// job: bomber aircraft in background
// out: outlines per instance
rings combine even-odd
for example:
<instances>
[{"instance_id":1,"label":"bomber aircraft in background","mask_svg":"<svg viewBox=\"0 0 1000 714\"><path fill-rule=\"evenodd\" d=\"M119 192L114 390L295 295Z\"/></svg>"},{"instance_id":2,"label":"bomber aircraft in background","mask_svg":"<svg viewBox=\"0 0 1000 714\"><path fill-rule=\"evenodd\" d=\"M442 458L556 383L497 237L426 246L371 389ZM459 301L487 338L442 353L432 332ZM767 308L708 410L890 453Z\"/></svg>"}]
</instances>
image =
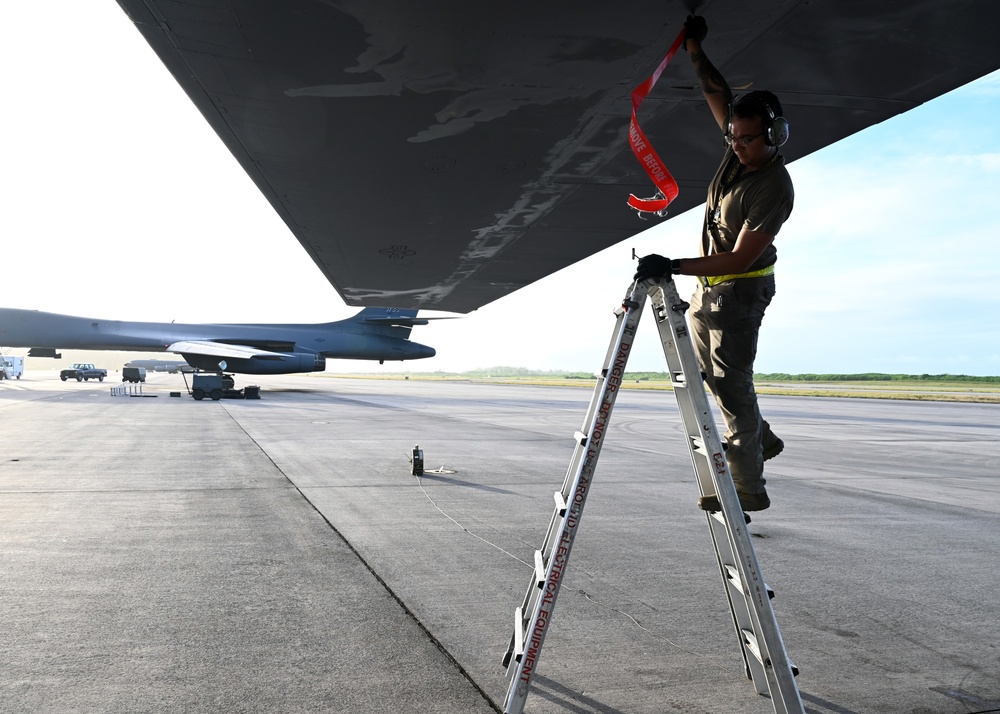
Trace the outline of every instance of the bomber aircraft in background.
<instances>
[{"instance_id":1,"label":"bomber aircraft in background","mask_svg":"<svg viewBox=\"0 0 1000 714\"><path fill-rule=\"evenodd\" d=\"M413 325L427 325L430 318L418 318L416 310L389 308L365 308L349 319L321 324L189 324L115 321L71 316L31 310L0 308L0 344L9 347L27 347L31 357L56 357L60 349L167 352L179 354L194 369L212 371L221 369L236 373L260 375L316 372L325 370L327 358L390 361L414 360L435 356L434 348L408 340Z\"/></svg>"}]
</instances>

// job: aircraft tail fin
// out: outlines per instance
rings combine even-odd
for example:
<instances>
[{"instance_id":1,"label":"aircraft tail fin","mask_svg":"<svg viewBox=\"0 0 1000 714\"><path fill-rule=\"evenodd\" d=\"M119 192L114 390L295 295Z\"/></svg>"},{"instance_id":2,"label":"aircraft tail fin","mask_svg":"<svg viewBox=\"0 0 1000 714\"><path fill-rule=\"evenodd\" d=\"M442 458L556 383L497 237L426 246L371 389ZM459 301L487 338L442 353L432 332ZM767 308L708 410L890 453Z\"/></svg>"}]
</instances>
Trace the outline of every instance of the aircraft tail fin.
<instances>
[{"instance_id":1,"label":"aircraft tail fin","mask_svg":"<svg viewBox=\"0 0 1000 714\"><path fill-rule=\"evenodd\" d=\"M411 328L415 326L428 324L428 319L416 318L418 311L413 309L366 307L349 320L350 321L373 325L406 327Z\"/></svg>"},{"instance_id":2,"label":"aircraft tail fin","mask_svg":"<svg viewBox=\"0 0 1000 714\"><path fill-rule=\"evenodd\" d=\"M344 322L359 324L369 332L408 339L411 331L414 326L428 325L431 320L439 320L456 319L451 317L431 317L427 318L417 317L418 309L367 307Z\"/></svg>"}]
</instances>

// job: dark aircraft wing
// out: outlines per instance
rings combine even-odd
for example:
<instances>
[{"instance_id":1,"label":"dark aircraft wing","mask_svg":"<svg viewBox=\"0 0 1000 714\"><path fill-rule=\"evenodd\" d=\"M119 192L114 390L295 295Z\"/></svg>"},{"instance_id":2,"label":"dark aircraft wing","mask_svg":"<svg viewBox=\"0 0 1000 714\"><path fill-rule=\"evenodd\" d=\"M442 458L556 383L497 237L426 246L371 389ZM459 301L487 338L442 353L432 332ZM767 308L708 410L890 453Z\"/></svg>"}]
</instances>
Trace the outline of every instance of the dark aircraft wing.
<instances>
[{"instance_id":1,"label":"dark aircraft wing","mask_svg":"<svg viewBox=\"0 0 1000 714\"><path fill-rule=\"evenodd\" d=\"M347 304L471 311L651 226L625 205L629 193L648 197L654 190L626 143L631 90L652 72L681 28L690 4L681 0L555 0L486 3L450 0L119 0L120 4ZM793 160L1000 68L1000 2L988 0L706 0L697 9L710 23L706 51L733 87L769 88L780 96L792 129L785 156ZM701 203L721 152L721 136L700 96L688 58L680 52L640 110L640 123L681 188L672 216Z\"/></svg>"}]
</instances>

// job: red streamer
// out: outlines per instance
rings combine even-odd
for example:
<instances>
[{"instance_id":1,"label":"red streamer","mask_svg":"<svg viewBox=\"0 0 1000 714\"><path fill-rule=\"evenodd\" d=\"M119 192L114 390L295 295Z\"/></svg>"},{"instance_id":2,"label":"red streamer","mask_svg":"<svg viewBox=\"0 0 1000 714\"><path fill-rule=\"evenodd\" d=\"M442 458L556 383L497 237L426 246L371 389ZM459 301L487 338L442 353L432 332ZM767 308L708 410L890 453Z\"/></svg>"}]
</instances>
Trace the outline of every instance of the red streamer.
<instances>
[{"instance_id":1,"label":"red streamer","mask_svg":"<svg viewBox=\"0 0 1000 714\"><path fill-rule=\"evenodd\" d=\"M634 154L658 190L658 197L643 199L630 194L627 205L640 212L648 212L665 215L667 206L677 197L679 190L676 180L672 176L640 127L638 121L636 112L686 38L686 31L683 27L663 59L652 75L631 92L632 111L629 129L629 142Z\"/></svg>"}]
</instances>

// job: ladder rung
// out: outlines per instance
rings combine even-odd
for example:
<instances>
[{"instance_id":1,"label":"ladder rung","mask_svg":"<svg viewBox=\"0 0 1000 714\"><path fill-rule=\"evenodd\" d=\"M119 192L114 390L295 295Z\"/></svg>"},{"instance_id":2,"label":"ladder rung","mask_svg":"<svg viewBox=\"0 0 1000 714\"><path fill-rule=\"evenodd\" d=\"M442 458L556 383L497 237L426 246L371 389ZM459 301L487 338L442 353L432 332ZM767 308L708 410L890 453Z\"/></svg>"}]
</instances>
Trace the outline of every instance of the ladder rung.
<instances>
[{"instance_id":1,"label":"ladder rung","mask_svg":"<svg viewBox=\"0 0 1000 714\"><path fill-rule=\"evenodd\" d=\"M543 586L545 581L545 570L546 570L543 556L540 550L536 550L534 553L534 562L535 578L537 586L540 590Z\"/></svg>"},{"instance_id":2,"label":"ladder rung","mask_svg":"<svg viewBox=\"0 0 1000 714\"><path fill-rule=\"evenodd\" d=\"M764 661L760 651L756 636L752 631L742 628L741 633L743 637L746 648L750 650L759 662L763 665Z\"/></svg>"},{"instance_id":3,"label":"ladder rung","mask_svg":"<svg viewBox=\"0 0 1000 714\"><path fill-rule=\"evenodd\" d=\"M678 388L687 388L687 383L685 378L683 372L671 372L671 383L673 387Z\"/></svg>"},{"instance_id":4,"label":"ladder rung","mask_svg":"<svg viewBox=\"0 0 1000 714\"><path fill-rule=\"evenodd\" d=\"M524 631L523 610L520 606L515 609L515 616L514 639L513 649L511 654L514 660L518 662L521 660L524 650Z\"/></svg>"},{"instance_id":5,"label":"ladder rung","mask_svg":"<svg viewBox=\"0 0 1000 714\"><path fill-rule=\"evenodd\" d=\"M566 499L560 491L556 491L558 492L554 492L554 498L556 510L558 513L559 517L564 517L567 507Z\"/></svg>"},{"instance_id":6,"label":"ladder rung","mask_svg":"<svg viewBox=\"0 0 1000 714\"><path fill-rule=\"evenodd\" d=\"M745 592L743 586L740 576L735 566L727 563L724 567L728 575L734 586L738 588L741 592ZM774 599L775 593L765 582L764 586L769 600L770 599Z\"/></svg>"},{"instance_id":7,"label":"ladder rung","mask_svg":"<svg viewBox=\"0 0 1000 714\"><path fill-rule=\"evenodd\" d=\"M589 437L581 431L575 431L574 434L574 438L581 446L585 446Z\"/></svg>"},{"instance_id":8,"label":"ladder rung","mask_svg":"<svg viewBox=\"0 0 1000 714\"><path fill-rule=\"evenodd\" d=\"M701 450L699 453L708 453L708 449L705 440L699 435L689 435L689 436L696 451ZM727 449L725 445L721 445L723 454Z\"/></svg>"},{"instance_id":9,"label":"ladder rung","mask_svg":"<svg viewBox=\"0 0 1000 714\"><path fill-rule=\"evenodd\" d=\"M742 581L738 571L734 565L725 563L724 568L733 587L737 588L741 593L745 593Z\"/></svg>"},{"instance_id":10,"label":"ladder rung","mask_svg":"<svg viewBox=\"0 0 1000 714\"><path fill-rule=\"evenodd\" d=\"M728 526L725 521L722 511L712 511L708 513L712 518L728 528ZM750 524L752 520L749 514L744 512L743 515L745 524Z\"/></svg>"}]
</instances>

